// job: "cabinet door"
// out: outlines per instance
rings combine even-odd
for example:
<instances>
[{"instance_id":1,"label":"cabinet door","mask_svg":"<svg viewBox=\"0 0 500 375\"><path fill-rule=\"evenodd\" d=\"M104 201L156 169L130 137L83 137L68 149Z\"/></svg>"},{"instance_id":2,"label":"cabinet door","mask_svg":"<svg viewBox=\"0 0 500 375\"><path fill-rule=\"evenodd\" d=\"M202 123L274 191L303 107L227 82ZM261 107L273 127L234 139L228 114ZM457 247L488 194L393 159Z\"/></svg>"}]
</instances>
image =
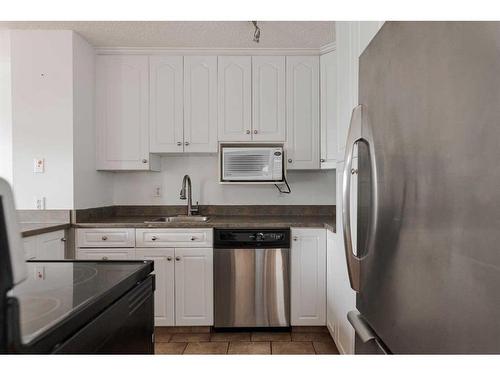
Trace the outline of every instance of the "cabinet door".
<instances>
[{"instance_id":1,"label":"cabinet door","mask_svg":"<svg viewBox=\"0 0 500 375\"><path fill-rule=\"evenodd\" d=\"M325 229L292 228L291 263L291 324L297 326L304 325L309 326L326 324L326 236Z\"/></svg>"},{"instance_id":2,"label":"cabinet door","mask_svg":"<svg viewBox=\"0 0 500 375\"><path fill-rule=\"evenodd\" d=\"M149 101L148 96L148 57L137 55L132 56L120 55L101 55L96 57L96 122L98 142L97 151L97 169L106 170L150 170L149 149L148 116Z\"/></svg>"},{"instance_id":3,"label":"cabinet door","mask_svg":"<svg viewBox=\"0 0 500 375\"><path fill-rule=\"evenodd\" d=\"M251 56L218 56L218 86L219 90L218 101L218 130L218 137L220 141L249 141L252 139L251 128Z\"/></svg>"},{"instance_id":4,"label":"cabinet door","mask_svg":"<svg viewBox=\"0 0 500 375\"><path fill-rule=\"evenodd\" d=\"M285 56L254 56L252 59L252 111L253 115L252 120L252 136L254 141L285 141Z\"/></svg>"},{"instance_id":5,"label":"cabinet door","mask_svg":"<svg viewBox=\"0 0 500 375\"><path fill-rule=\"evenodd\" d=\"M159 249L136 249L136 258L146 260L154 260L154 269L156 289L154 293L154 304L155 326L175 326L174 284L175 280L174 267L174 261L175 253L174 249L168 248L163 248Z\"/></svg>"},{"instance_id":6,"label":"cabinet door","mask_svg":"<svg viewBox=\"0 0 500 375\"><path fill-rule=\"evenodd\" d=\"M319 169L319 145L319 56L290 56L286 58L287 64L286 96L287 114L287 149L288 169Z\"/></svg>"},{"instance_id":7,"label":"cabinet door","mask_svg":"<svg viewBox=\"0 0 500 375\"><path fill-rule=\"evenodd\" d=\"M149 62L150 113L149 118L150 140L150 152L157 152L161 153L174 152L182 152L184 143L183 124L183 56L151 56Z\"/></svg>"},{"instance_id":8,"label":"cabinet door","mask_svg":"<svg viewBox=\"0 0 500 375\"><path fill-rule=\"evenodd\" d=\"M109 249L111 248L101 248L103 249L95 248L91 249L85 248L78 248L76 254L77 259L86 260L135 260L135 249L125 248L122 249L118 248Z\"/></svg>"},{"instance_id":9,"label":"cabinet door","mask_svg":"<svg viewBox=\"0 0 500 375\"><path fill-rule=\"evenodd\" d=\"M37 236L32 236L24 238L23 239L23 244L24 250L25 260L36 259L37 243Z\"/></svg>"},{"instance_id":10,"label":"cabinet door","mask_svg":"<svg viewBox=\"0 0 500 375\"><path fill-rule=\"evenodd\" d=\"M337 84L336 79L337 73L336 52L332 51L320 57L320 63L321 73L320 77L321 85L320 89L321 107L321 154L320 165L322 169L333 169L336 167L337 151L337 118Z\"/></svg>"},{"instance_id":11,"label":"cabinet door","mask_svg":"<svg viewBox=\"0 0 500 375\"><path fill-rule=\"evenodd\" d=\"M208 325L213 325L213 248L175 248L175 295L176 325L181 326Z\"/></svg>"},{"instance_id":12,"label":"cabinet door","mask_svg":"<svg viewBox=\"0 0 500 375\"><path fill-rule=\"evenodd\" d=\"M186 56L184 59L184 152L217 152L217 56Z\"/></svg>"},{"instance_id":13,"label":"cabinet door","mask_svg":"<svg viewBox=\"0 0 500 375\"><path fill-rule=\"evenodd\" d=\"M64 259L65 241L65 234L63 230L59 231L42 234L37 236L36 255L36 260L60 260Z\"/></svg>"}]
</instances>

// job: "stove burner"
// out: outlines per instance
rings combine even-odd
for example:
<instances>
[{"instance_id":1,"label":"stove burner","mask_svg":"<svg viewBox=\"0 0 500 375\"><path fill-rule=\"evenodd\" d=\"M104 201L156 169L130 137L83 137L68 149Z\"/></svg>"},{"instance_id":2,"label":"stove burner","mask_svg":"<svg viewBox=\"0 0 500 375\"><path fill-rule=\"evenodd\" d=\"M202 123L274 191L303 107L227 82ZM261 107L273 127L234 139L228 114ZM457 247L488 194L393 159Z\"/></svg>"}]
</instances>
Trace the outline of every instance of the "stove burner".
<instances>
[{"instance_id":1,"label":"stove burner","mask_svg":"<svg viewBox=\"0 0 500 375\"><path fill-rule=\"evenodd\" d=\"M73 280L73 286L75 286L83 283L88 281L96 276L98 272L96 268L88 266L81 265L77 266L79 267L74 269Z\"/></svg>"}]
</instances>

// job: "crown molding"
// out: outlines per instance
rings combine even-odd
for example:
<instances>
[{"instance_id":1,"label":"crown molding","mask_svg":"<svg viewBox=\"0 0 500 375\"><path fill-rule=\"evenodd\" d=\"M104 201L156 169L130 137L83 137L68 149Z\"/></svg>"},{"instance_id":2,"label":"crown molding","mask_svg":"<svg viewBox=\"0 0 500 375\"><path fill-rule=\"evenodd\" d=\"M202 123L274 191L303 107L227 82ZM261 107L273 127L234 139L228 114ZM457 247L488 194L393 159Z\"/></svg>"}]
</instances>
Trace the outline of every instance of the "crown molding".
<instances>
[{"instance_id":1,"label":"crown molding","mask_svg":"<svg viewBox=\"0 0 500 375\"><path fill-rule=\"evenodd\" d=\"M336 50L336 42L332 42L330 43L329 43L320 47L319 49L319 53L320 55L328 53Z\"/></svg>"},{"instance_id":2,"label":"crown molding","mask_svg":"<svg viewBox=\"0 0 500 375\"><path fill-rule=\"evenodd\" d=\"M155 47L151 48L139 47L98 47L94 49L98 55L118 55L122 54L141 55L214 55L218 56L223 55L238 55L261 56L270 56L274 55L279 56L294 56L320 55L320 48L175 48Z\"/></svg>"}]
</instances>

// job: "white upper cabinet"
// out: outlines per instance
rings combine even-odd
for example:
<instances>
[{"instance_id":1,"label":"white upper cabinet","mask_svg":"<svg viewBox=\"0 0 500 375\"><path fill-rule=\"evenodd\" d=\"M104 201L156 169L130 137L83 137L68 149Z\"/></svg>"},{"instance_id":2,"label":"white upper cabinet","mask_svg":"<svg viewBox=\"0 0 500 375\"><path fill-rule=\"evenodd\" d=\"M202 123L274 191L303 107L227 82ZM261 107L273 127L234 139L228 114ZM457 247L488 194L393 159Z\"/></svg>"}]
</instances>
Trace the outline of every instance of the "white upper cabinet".
<instances>
[{"instance_id":1,"label":"white upper cabinet","mask_svg":"<svg viewBox=\"0 0 500 375\"><path fill-rule=\"evenodd\" d=\"M358 104L358 87L359 57L385 22L375 21L338 21L336 25L337 80L337 96L338 100L337 115L337 142L338 146L337 157L337 161L344 161L345 145L352 111Z\"/></svg>"},{"instance_id":2,"label":"white upper cabinet","mask_svg":"<svg viewBox=\"0 0 500 375\"><path fill-rule=\"evenodd\" d=\"M204 152L208 153L217 152L217 56L186 56L184 59L184 152Z\"/></svg>"},{"instance_id":3,"label":"white upper cabinet","mask_svg":"<svg viewBox=\"0 0 500 375\"><path fill-rule=\"evenodd\" d=\"M183 56L151 56L149 63L150 72L149 77L150 103L149 107L150 141L150 151L159 153L170 152L182 152L184 144L183 117Z\"/></svg>"},{"instance_id":4,"label":"white upper cabinet","mask_svg":"<svg viewBox=\"0 0 500 375\"><path fill-rule=\"evenodd\" d=\"M286 59L286 94L287 116L287 155L288 169L318 169L320 156L319 145L319 90L319 56L288 56Z\"/></svg>"},{"instance_id":5,"label":"white upper cabinet","mask_svg":"<svg viewBox=\"0 0 500 375\"><path fill-rule=\"evenodd\" d=\"M320 57L320 77L321 117L321 140L320 165L321 169L332 169L336 168L336 162L338 149L337 142L337 83L336 79L337 75L337 65L336 52L332 51Z\"/></svg>"},{"instance_id":6,"label":"white upper cabinet","mask_svg":"<svg viewBox=\"0 0 500 375\"><path fill-rule=\"evenodd\" d=\"M220 141L248 141L252 140L251 118L251 96L252 92L251 65L251 56L219 56L218 59L218 128L218 137Z\"/></svg>"},{"instance_id":7,"label":"white upper cabinet","mask_svg":"<svg viewBox=\"0 0 500 375\"><path fill-rule=\"evenodd\" d=\"M149 104L149 84L148 80L149 65L147 56L133 55L99 55L96 60L96 121L98 142L97 149L97 169L104 170L150 170L159 168L159 161L156 157L150 161L149 146L149 126L148 122Z\"/></svg>"},{"instance_id":8,"label":"white upper cabinet","mask_svg":"<svg viewBox=\"0 0 500 375\"><path fill-rule=\"evenodd\" d=\"M253 141L276 141L285 142L285 56L254 56L252 59L252 111L253 115L252 128L252 137Z\"/></svg>"},{"instance_id":9,"label":"white upper cabinet","mask_svg":"<svg viewBox=\"0 0 500 375\"><path fill-rule=\"evenodd\" d=\"M326 229L298 228L292 228L291 234L293 240L291 244L291 324L295 326L306 325L304 326L321 325L326 325Z\"/></svg>"}]
</instances>

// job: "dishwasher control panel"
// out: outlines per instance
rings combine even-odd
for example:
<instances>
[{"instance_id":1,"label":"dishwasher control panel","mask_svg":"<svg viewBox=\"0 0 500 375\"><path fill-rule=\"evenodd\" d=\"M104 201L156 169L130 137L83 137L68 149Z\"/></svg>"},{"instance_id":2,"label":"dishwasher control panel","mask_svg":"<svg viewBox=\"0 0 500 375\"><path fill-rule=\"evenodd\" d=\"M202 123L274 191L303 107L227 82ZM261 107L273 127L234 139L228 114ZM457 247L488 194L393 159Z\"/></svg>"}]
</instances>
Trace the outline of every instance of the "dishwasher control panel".
<instances>
[{"instance_id":1,"label":"dishwasher control panel","mask_svg":"<svg viewBox=\"0 0 500 375\"><path fill-rule=\"evenodd\" d=\"M255 247L278 248L290 248L290 228L282 229L215 229L214 231L214 248L242 248Z\"/></svg>"}]
</instances>

